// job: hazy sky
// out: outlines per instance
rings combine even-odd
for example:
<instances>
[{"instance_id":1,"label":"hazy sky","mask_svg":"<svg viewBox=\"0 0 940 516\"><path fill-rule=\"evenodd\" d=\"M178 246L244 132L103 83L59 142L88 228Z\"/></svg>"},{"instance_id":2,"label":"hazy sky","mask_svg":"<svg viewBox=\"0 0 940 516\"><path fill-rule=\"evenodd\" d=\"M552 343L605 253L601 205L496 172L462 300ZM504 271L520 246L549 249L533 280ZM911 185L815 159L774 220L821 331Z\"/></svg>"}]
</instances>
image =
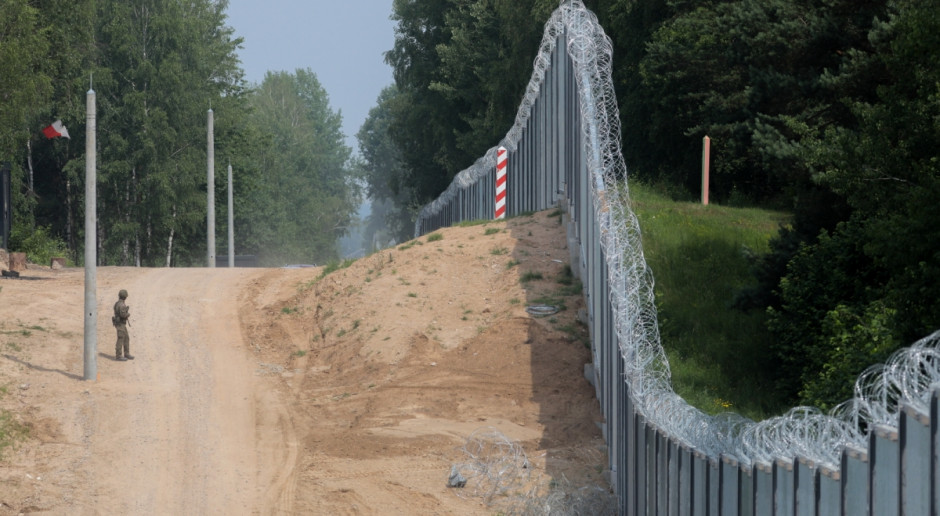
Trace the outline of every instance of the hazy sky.
<instances>
[{"instance_id":1,"label":"hazy sky","mask_svg":"<svg viewBox=\"0 0 940 516\"><path fill-rule=\"evenodd\" d=\"M245 40L239 54L248 82L261 82L266 71L293 71L299 68L311 68L327 91L332 109L341 111L347 144L355 149L355 136L383 88L392 83L391 68L385 64L383 54L392 47L394 39L394 24L390 19L392 0L229 0L228 23Z\"/></svg>"}]
</instances>

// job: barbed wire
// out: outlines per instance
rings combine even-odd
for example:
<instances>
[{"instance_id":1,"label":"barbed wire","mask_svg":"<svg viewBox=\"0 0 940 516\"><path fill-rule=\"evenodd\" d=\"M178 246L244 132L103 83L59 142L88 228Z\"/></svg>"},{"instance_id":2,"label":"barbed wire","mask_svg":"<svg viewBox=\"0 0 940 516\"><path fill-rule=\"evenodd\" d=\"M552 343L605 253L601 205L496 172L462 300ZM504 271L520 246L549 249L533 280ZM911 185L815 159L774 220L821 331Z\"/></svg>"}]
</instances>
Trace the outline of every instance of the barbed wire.
<instances>
[{"instance_id":1,"label":"barbed wire","mask_svg":"<svg viewBox=\"0 0 940 516\"><path fill-rule=\"evenodd\" d=\"M854 397L826 413L811 407L795 407L783 415L756 422L731 413L711 416L688 404L672 390L670 367L661 343L655 303L653 275L644 257L640 227L629 196L628 173L621 151L620 121L611 74L612 45L593 14L578 0L563 0L547 23L531 79L516 116L515 124L500 144L515 152L551 65L559 35L566 35L564 52L573 64L578 91L583 145L589 171L594 213L598 224L609 280L609 296L620 353L625 361L623 376L635 401L635 407L647 420L688 446L716 459L722 453L746 465L802 457L838 470L842 448L846 445L866 448L867 433L877 424L896 425L902 402L929 414L931 386L940 381L940 330L891 356L883 365L872 366L860 375L855 384ZM414 229L419 236L423 220L453 202L458 190L467 188L494 171L497 147L493 147L471 167L459 173L446 192L422 210Z\"/></svg>"},{"instance_id":2,"label":"barbed wire","mask_svg":"<svg viewBox=\"0 0 940 516\"><path fill-rule=\"evenodd\" d=\"M451 467L449 483L459 497L479 499L492 508L498 508L500 513L509 515L604 516L617 514L617 501L610 489L595 485L583 486L573 486L564 476L546 482L543 476L529 460L522 446L492 427L484 427L473 432L459 450L462 460Z\"/></svg>"}]
</instances>

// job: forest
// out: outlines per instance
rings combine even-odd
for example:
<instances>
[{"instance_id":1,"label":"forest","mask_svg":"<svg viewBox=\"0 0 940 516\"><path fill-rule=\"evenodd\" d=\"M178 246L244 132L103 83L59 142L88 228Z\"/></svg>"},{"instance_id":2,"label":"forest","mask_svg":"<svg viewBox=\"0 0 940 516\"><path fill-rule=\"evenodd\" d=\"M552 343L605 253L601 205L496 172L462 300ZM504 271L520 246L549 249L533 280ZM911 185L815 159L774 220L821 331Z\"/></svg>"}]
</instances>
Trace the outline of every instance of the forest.
<instances>
[{"instance_id":1,"label":"forest","mask_svg":"<svg viewBox=\"0 0 940 516\"><path fill-rule=\"evenodd\" d=\"M0 7L0 160L13 164L15 203L14 248L52 242L76 260L81 256L84 173L84 95L91 85L99 93L98 261L111 265L178 266L202 263L205 255L205 121L208 108L215 112L216 163L235 168L235 233L242 253L259 255L265 265L336 258L335 241L352 222L361 195L374 204L366 234L399 241L410 238L416 209L437 196L457 173L498 142L511 125L530 74L544 24L558 4L556 0L391 0L396 42L385 56L394 76L358 132L359 156L343 145L339 118L312 69L269 73L259 85L246 85L236 56L239 40L226 24L226 1L5 0ZM781 399L828 407L851 396L852 381L861 370L940 327L940 158L940 0L585 0L613 42L615 79L628 180L651 186L681 201L699 197L701 140L707 134L712 140L712 201L722 205L763 207L793 214L772 241L770 253L753 257L753 276L729 303L744 311L761 311L774 338L766 351L775 367L768 370ZM72 137L47 140L39 130L60 118ZM225 192L224 174L216 173L216 192ZM218 217L219 235L226 231L224 218Z\"/></svg>"},{"instance_id":2,"label":"forest","mask_svg":"<svg viewBox=\"0 0 940 516\"><path fill-rule=\"evenodd\" d=\"M207 113L214 111L216 234L227 235L226 168L233 167L234 229L239 254L253 255L264 265L325 262L338 257L335 242L351 224L360 201L350 149L343 141L340 115L330 107L327 94L312 70L268 72L260 85L246 85L236 51L242 42L226 24L227 2L158 0L127 2L116 0L3 0L0 11L0 160L11 163L14 214L9 248L40 256L58 252L78 263L83 255L86 91L95 89L97 108L97 256L100 265L177 266L205 265L207 234ZM70 137L46 138L40 129L60 119ZM227 255L225 238L217 238L217 256Z\"/></svg>"},{"instance_id":3,"label":"forest","mask_svg":"<svg viewBox=\"0 0 940 516\"><path fill-rule=\"evenodd\" d=\"M681 201L700 196L701 140L708 135L712 145L711 199L719 204L781 210L793 215L772 240L769 253L753 257L753 278L727 303L745 311L762 311L773 338L764 353L771 357L764 375L772 380L778 401L829 407L851 397L855 377L867 367L940 328L940 135L940 0L585 0L613 42L615 87L621 116L622 146L630 180L654 187ZM408 220L409 208L431 201L458 172L499 141L511 125L528 79L544 23L558 3L546 0L394 0L397 40L385 58L394 70L395 84L383 93L359 135L369 193L388 202L387 220Z\"/></svg>"}]
</instances>

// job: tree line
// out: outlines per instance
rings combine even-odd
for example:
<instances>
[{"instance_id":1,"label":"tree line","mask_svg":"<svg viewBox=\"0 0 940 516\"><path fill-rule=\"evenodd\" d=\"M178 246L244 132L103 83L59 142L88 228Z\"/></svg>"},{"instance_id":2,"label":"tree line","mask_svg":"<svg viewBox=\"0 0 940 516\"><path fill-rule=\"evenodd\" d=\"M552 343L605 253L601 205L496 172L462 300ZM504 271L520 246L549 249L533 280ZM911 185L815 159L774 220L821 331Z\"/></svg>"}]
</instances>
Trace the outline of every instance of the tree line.
<instances>
[{"instance_id":1,"label":"tree line","mask_svg":"<svg viewBox=\"0 0 940 516\"><path fill-rule=\"evenodd\" d=\"M755 258L753 284L728 301L743 310L763 310L774 339L765 351L774 365L763 373L774 380L780 399L828 407L851 397L853 380L866 366L883 361L893 351L940 328L940 172L940 0L597 0L584 3L596 13L614 45L614 72L629 179L658 187L681 200L699 197L701 141L706 134L713 140L711 198L718 203L785 209L794 215L771 242L771 253ZM394 0L392 17L397 21L395 45L386 54L396 82L383 93L359 135L369 193L386 204L383 218L397 222L401 238L407 238L415 208L431 200L510 128L530 73L544 24L557 3L549 0Z\"/></svg>"},{"instance_id":2,"label":"tree line","mask_svg":"<svg viewBox=\"0 0 940 516\"><path fill-rule=\"evenodd\" d=\"M226 0L147 0L131 3L118 0L6 0L0 4L0 159L11 163L15 213L10 248L39 251L47 244L79 261L83 253L85 94L93 88L97 98L97 165L98 259L100 264L159 266L205 264L206 251L206 131L208 110L213 109L215 121L216 192L226 192L226 165L234 167L234 228L237 253L256 255L263 264L327 261L336 257L335 239L348 229L358 203L357 173L341 131L341 116L330 107L328 97L313 71L268 72L261 84L247 84L236 53L242 41L226 23ZM67 128L71 138L46 139L39 130L59 118ZM226 216L217 217L217 234L227 235ZM216 213L226 214L226 195L218 195ZM215 239L224 250L226 239Z\"/></svg>"}]
</instances>

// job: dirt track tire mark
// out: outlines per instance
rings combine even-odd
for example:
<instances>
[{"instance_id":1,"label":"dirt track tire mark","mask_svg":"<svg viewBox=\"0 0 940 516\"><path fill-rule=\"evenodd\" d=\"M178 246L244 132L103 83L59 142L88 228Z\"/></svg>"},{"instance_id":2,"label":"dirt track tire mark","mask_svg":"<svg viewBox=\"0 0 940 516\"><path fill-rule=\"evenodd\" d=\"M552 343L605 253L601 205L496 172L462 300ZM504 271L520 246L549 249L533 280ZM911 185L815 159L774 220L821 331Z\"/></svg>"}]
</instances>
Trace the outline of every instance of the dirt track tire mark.
<instances>
[{"instance_id":1,"label":"dirt track tire mark","mask_svg":"<svg viewBox=\"0 0 940 516\"><path fill-rule=\"evenodd\" d=\"M98 337L100 382L95 385L84 419L89 425L89 461L81 475L92 482L91 494L80 504L87 509L83 514L268 514L292 510L293 476L284 467L296 463L296 440L288 409L281 398L259 399L260 393L270 392L264 378L257 378L238 323L238 290L260 271L240 270L102 268L100 275ZM114 331L110 324L111 310L119 287L129 290L131 352L136 360L114 362ZM277 415L273 422L279 430L259 442L259 427L271 414ZM269 505L266 493L278 492L280 496ZM278 456L277 462L264 460L265 456Z\"/></svg>"}]
</instances>

